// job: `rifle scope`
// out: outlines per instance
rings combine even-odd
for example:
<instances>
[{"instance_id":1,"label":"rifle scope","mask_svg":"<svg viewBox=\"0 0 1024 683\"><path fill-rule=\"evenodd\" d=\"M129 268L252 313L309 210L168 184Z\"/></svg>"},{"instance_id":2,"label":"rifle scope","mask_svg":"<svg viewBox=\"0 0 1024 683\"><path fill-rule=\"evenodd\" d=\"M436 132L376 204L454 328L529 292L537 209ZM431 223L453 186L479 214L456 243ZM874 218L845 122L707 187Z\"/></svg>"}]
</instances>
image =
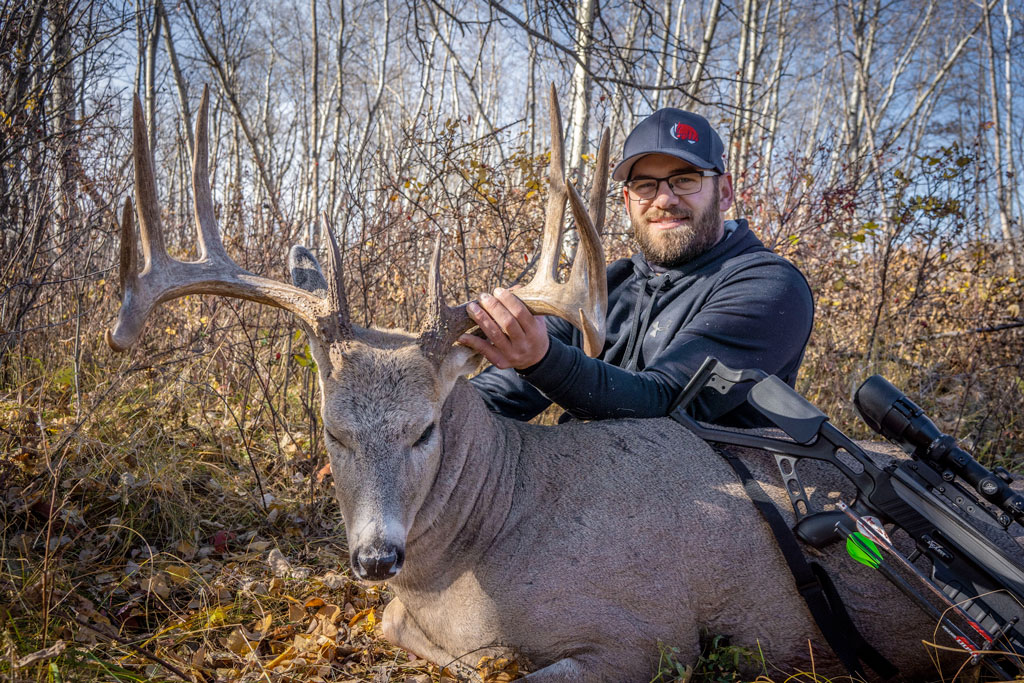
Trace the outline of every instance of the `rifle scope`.
<instances>
[{"instance_id":1,"label":"rifle scope","mask_svg":"<svg viewBox=\"0 0 1024 683\"><path fill-rule=\"evenodd\" d=\"M1001 467L994 472L981 465L968 453L960 448L953 437L941 432L920 407L882 376L873 374L858 388L854 396L855 407L862 418L874 431L895 442L909 454L933 465L941 471L949 469L970 484L984 499L997 506L1020 524L1024 525L1024 497L1012 490L1009 485L1012 477ZM1009 517L1000 519L1004 527L1009 525Z\"/></svg>"}]
</instances>

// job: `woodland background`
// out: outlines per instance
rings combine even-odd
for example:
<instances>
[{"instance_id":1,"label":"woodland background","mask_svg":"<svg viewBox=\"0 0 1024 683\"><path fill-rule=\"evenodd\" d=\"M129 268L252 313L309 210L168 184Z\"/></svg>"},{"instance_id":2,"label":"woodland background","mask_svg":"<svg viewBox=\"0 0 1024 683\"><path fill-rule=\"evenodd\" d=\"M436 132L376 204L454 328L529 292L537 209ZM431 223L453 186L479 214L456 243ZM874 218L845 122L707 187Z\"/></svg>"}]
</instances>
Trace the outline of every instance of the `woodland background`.
<instances>
[{"instance_id":1,"label":"woodland background","mask_svg":"<svg viewBox=\"0 0 1024 683\"><path fill-rule=\"evenodd\" d=\"M1022 5L1012 0L665 0L516 0L348 0L252 3L235 0L2 0L0 19L0 499L3 528L0 574L0 674L7 680L235 680L437 680L443 673L388 649L374 634L383 594L348 582L342 529L327 486L313 476L322 463L312 358L288 314L235 301L193 297L167 304L153 316L137 349L117 356L102 341L119 305L117 215L131 193L130 118L132 93L139 93L149 122L168 244L181 259L195 256L189 160L200 92L210 85L212 182L224 243L243 268L285 279L286 249L295 242L321 247L321 212L339 228L350 304L360 324L417 328L425 314L426 267L435 234L445 235L444 277L450 301L522 278L536 253L546 195L547 89L554 82L566 120L568 158L585 193L600 131L611 128L613 157L633 124L660 106L688 107L706 115L726 138L737 197L735 216L748 218L764 242L800 265L816 294L816 322L798 388L843 430L868 437L850 407L850 393L868 374L884 373L987 464L1020 469L1024 458L1024 200L1018 167L1024 165ZM630 230L612 187L604 239L610 259L631 253ZM679 673L667 643L659 681ZM493 681L515 670L491 662ZM710 671L725 656L709 653Z\"/></svg>"}]
</instances>

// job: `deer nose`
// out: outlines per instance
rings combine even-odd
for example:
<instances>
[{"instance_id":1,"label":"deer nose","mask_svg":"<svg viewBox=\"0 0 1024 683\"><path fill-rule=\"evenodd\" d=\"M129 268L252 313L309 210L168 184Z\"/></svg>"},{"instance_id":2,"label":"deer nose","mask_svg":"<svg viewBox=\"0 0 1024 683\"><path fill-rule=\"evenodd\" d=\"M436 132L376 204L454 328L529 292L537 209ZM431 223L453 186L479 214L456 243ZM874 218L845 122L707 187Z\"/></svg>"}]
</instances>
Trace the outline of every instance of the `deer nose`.
<instances>
[{"instance_id":1,"label":"deer nose","mask_svg":"<svg viewBox=\"0 0 1024 683\"><path fill-rule=\"evenodd\" d=\"M386 544L381 546L363 546L354 550L352 554L352 568L358 579L370 581L383 581L391 578L398 574L404 562L404 549L392 544Z\"/></svg>"}]
</instances>

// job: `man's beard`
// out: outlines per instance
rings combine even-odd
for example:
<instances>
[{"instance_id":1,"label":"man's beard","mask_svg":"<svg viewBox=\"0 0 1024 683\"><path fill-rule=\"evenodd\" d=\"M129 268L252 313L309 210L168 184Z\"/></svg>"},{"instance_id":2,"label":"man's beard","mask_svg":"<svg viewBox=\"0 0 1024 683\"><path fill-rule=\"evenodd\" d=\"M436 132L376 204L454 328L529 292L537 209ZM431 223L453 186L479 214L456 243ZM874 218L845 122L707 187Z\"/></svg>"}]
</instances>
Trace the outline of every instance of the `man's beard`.
<instances>
[{"instance_id":1,"label":"man's beard","mask_svg":"<svg viewBox=\"0 0 1024 683\"><path fill-rule=\"evenodd\" d=\"M642 252L649 263L666 268L678 267L698 257L717 243L722 220L718 208L720 197L718 184L714 182L711 200L700 213L690 218L690 225L681 227L662 233L657 233L648 222L651 217L660 217L657 212L649 211L644 215L636 215L630 214L635 238L639 244ZM659 214L675 216L686 215L682 211L678 212L669 211Z\"/></svg>"}]
</instances>

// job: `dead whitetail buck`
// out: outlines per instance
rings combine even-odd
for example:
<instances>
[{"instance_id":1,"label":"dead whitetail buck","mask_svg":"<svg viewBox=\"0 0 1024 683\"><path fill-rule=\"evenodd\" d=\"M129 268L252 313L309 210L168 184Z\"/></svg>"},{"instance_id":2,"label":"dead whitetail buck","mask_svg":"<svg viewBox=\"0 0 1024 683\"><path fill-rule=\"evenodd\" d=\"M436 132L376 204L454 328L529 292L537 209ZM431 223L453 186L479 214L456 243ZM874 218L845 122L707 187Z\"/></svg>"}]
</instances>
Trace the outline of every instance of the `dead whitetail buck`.
<instances>
[{"instance_id":1,"label":"dead whitetail buck","mask_svg":"<svg viewBox=\"0 0 1024 683\"><path fill-rule=\"evenodd\" d=\"M727 465L704 443L671 419L617 420L543 427L493 416L464 376L477 365L477 357L453 341L471 325L464 308L443 305L436 251L430 291L434 297L432 320L423 334L359 328L350 323L335 237L330 232L326 279L309 251L294 246L289 257L295 287L241 270L226 254L216 227L207 170L207 98L204 92L198 120L193 175L200 261L187 264L170 258L165 251L144 120L137 99L134 112L135 189L144 263L139 271L130 206L125 208L121 250L122 308L108 343L123 351L138 339L147 316L159 303L188 294L209 293L252 300L290 310L300 319L317 362L327 445L356 577L388 582L395 596L384 613L383 630L389 641L442 665L511 650L529 663L534 681L647 681L659 658L659 644L677 647L684 662L696 659L701 631L731 635L733 643L761 650L776 665L809 669L812 643L818 673L838 670L795 588L775 541ZM538 277L518 293L533 311L560 316L582 329L591 356L601 350L606 299L603 255L599 240L607 178L607 132L602 143L589 213L564 175L561 121L552 89L550 197ZM854 620L871 642L911 677L930 667L921 642L934 628L878 575L850 571L849 561L826 553L818 560L831 568ZM555 277L565 202L569 202L583 245L568 284L558 284ZM804 481L816 481L811 498L822 502L840 477L812 463ZM786 500L766 459L749 458L752 471L778 501Z\"/></svg>"}]
</instances>

